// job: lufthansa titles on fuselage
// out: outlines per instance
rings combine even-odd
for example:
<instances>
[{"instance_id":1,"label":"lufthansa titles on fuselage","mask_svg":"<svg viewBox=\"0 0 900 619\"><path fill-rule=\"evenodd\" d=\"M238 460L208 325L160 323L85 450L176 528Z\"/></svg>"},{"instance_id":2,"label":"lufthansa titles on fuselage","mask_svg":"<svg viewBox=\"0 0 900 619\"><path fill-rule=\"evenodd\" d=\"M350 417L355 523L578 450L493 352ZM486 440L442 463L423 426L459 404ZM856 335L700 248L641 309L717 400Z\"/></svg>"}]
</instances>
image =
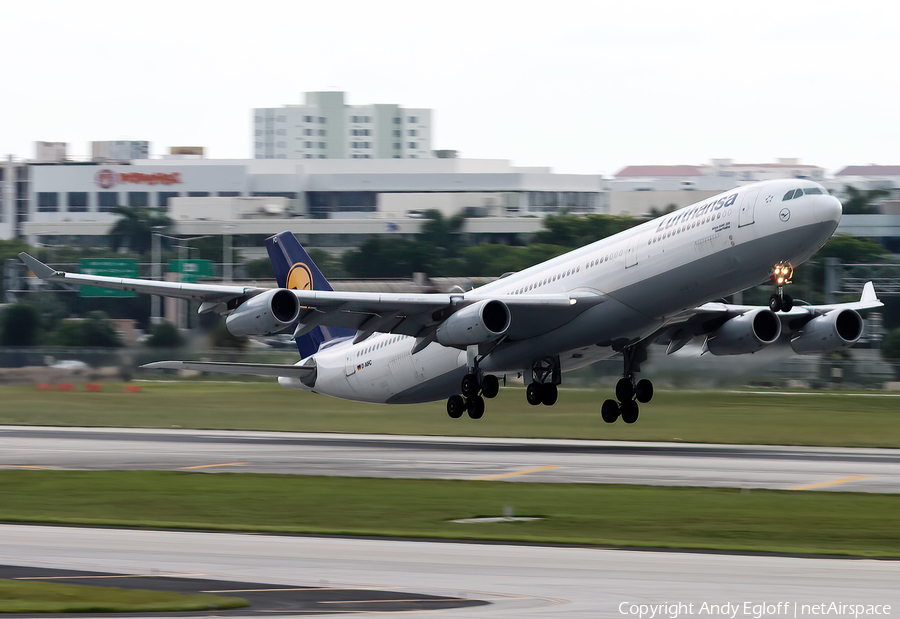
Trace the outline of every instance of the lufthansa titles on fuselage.
<instances>
[{"instance_id":1,"label":"lufthansa titles on fuselage","mask_svg":"<svg viewBox=\"0 0 900 619\"><path fill-rule=\"evenodd\" d=\"M710 212L717 211L733 205L736 201L738 193L733 194L679 212L662 220L657 227L656 232L660 232L670 228L680 222L684 222L690 219L698 218Z\"/></svg>"}]
</instances>

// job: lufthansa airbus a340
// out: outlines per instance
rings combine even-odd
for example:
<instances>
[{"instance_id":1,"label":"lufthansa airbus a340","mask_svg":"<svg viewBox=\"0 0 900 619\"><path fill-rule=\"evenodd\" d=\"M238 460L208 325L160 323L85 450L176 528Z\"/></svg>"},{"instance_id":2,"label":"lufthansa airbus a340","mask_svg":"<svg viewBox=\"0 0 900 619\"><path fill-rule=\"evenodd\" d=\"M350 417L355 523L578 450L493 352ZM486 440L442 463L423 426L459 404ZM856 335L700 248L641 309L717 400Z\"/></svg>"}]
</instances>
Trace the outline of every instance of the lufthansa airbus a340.
<instances>
[{"instance_id":1,"label":"lufthansa airbus a340","mask_svg":"<svg viewBox=\"0 0 900 619\"><path fill-rule=\"evenodd\" d=\"M391 294L335 292L291 232L283 232L265 241L279 288L192 284L83 275L58 271L23 253L20 257L39 278L66 285L91 285L200 301L199 312L225 313L228 331L240 337L293 333L302 359L294 365L165 361L144 367L274 376L280 385L351 400L382 403L414 403L446 399L449 416L480 418L508 375L524 375L528 404L554 405L563 373L621 353L624 374L600 410L605 422L636 422L640 404L652 400L652 382L635 378L651 344L662 345L669 355L696 339L712 355L749 354L786 339L797 354L818 354L853 346L864 329L859 312L882 306L871 283L867 283L858 302L828 305L796 304L784 291L795 266L807 260L833 235L842 215L841 203L813 181L793 179L750 184L697 203L468 292L441 294ZM734 305L712 301L771 280L775 290L768 306Z\"/></svg>"}]
</instances>

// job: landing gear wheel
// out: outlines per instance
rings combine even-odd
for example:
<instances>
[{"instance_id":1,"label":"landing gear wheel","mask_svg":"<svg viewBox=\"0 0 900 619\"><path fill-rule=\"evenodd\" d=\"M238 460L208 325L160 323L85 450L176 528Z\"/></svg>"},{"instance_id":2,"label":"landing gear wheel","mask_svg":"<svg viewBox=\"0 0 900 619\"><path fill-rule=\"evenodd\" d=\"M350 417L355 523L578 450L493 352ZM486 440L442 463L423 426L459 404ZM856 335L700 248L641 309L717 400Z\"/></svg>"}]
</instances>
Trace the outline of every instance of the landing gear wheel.
<instances>
[{"instance_id":1,"label":"landing gear wheel","mask_svg":"<svg viewBox=\"0 0 900 619\"><path fill-rule=\"evenodd\" d=\"M462 379L461 388L462 395L468 398L473 398L478 395L479 385L477 374L468 374Z\"/></svg>"},{"instance_id":2,"label":"landing gear wheel","mask_svg":"<svg viewBox=\"0 0 900 619\"><path fill-rule=\"evenodd\" d=\"M542 398L542 391L540 383L531 382L526 389L526 399L529 404L535 406L541 404Z\"/></svg>"},{"instance_id":3,"label":"landing gear wheel","mask_svg":"<svg viewBox=\"0 0 900 619\"><path fill-rule=\"evenodd\" d=\"M482 396L485 398L493 398L498 395L500 386L498 378L492 375L487 375L483 377L482 384Z\"/></svg>"},{"instance_id":4,"label":"landing gear wheel","mask_svg":"<svg viewBox=\"0 0 900 619\"><path fill-rule=\"evenodd\" d=\"M793 307L793 300L791 296L787 295L783 295L782 304L782 312L790 312Z\"/></svg>"},{"instance_id":5,"label":"landing gear wheel","mask_svg":"<svg viewBox=\"0 0 900 619\"><path fill-rule=\"evenodd\" d=\"M634 386L630 377L624 377L617 382L615 389L616 398L621 402L631 401L635 395L634 390Z\"/></svg>"},{"instance_id":6,"label":"landing gear wheel","mask_svg":"<svg viewBox=\"0 0 900 619\"><path fill-rule=\"evenodd\" d=\"M466 408L465 400L459 395L452 395L447 402L447 412L450 417L454 419L457 419L461 417Z\"/></svg>"},{"instance_id":7,"label":"landing gear wheel","mask_svg":"<svg viewBox=\"0 0 900 619\"><path fill-rule=\"evenodd\" d=\"M601 416L604 422L609 423L614 423L618 418L620 414L619 405L615 400L608 399L603 402L601 409Z\"/></svg>"},{"instance_id":8,"label":"landing gear wheel","mask_svg":"<svg viewBox=\"0 0 900 619\"><path fill-rule=\"evenodd\" d=\"M629 400L621 403L621 415L624 422L631 425L637 421L639 414L639 408L638 403L633 400Z\"/></svg>"},{"instance_id":9,"label":"landing gear wheel","mask_svg":"<svg viewBox=\"0 0 900 619\"><path fill-rule=\"evenodd\" d=\"M483 417L485 410L485 404L484 399L480 396L475 396L466 401L466 410L470 418L475 419L479 419Z\"/></svg>"},{"instance_id":10,"label":"landing gear wheel","mask_svg":"<svg viewBox=\"0 0 900 619\"><path fill-rule=\"evenodd\" d=\"M544 384L541 389L541 402L546 406L552 406L558 401L558 390L556 385L550 384Z\"/></svg>"},{"instance_id":11,"label":"landing gear wheel","mask_svg":"<svg viewBox=\"0 0 900 619\"><path fill-rule=\"evenodd\" d=\"M781 297L777 294L773 294L770 298L768 303L769 307L773 312L778 312L782 310L783 304Z\"/></svg>"},{"instance_id":12,"label":"landing gear wheel","mask_svg":"<svg viewBox=\"0 0 900 619\"><path fill-rule=\"evenodd\" d=\"M637 402L644 403L650 402L653 396L653 384L647 379L642 379L635 385L635 395Z\"/></svg>"}]
</instances>

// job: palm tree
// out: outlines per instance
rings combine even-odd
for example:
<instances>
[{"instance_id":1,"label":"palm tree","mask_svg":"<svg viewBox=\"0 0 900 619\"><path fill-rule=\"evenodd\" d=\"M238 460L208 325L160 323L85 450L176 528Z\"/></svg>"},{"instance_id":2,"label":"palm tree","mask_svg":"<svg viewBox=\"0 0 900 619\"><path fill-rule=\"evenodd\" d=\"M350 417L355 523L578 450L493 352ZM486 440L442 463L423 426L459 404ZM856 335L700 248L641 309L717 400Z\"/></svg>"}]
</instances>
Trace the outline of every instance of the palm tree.
<instances>
[{"instance_id":1,"label":"palm tree","mask_svg":"<svg viewBox=\"0 0 900 619\"><path fill-rule=\"evenodd\" d=\"M158 213L151 209L139 207L116 206L113 211L120 216L111 229L109 233L111 249L117 250L122 247L126 247L139 254L144 254L150 251L152 244L152 235L155 229L166 232L172 224L172 220L165 215Z\"/></svg>"}]
</instances>

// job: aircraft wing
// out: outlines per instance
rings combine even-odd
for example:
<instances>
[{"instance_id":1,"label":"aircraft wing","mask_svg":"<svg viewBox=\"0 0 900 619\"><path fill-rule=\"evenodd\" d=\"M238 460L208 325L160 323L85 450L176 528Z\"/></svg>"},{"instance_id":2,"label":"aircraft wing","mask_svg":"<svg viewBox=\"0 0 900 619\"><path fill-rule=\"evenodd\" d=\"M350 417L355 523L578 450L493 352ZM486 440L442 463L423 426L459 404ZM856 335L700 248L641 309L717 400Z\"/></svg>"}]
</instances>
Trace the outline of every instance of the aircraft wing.
<instances>
[{"instance_id":1,"label":"aircraft wing","mask_svg":"<svg viewBox=\"0 0 900 619\"><path fill-rule=\"evenodd\" d=\"M260 364L242 363L184 361L162 361L143 365L142 368L153 369L186 370L235 375L246 375L288 377L303 379L315 376L317 369L315 365Z\"/></svg>"},{"instance_id":2,"label":"aircraft wing","mask_svg":"<svg viewBox=\"0 0 900 619\"><path fill-rule=\"evenodd\" d=\"M741 305L711 302L685 311L669 318L660 329L645 341L652 343L667 345L667 354L673 353L691 341L694 337L706 335L714 331L728 320L753 310L764 309L760 306ZM776 313L782 324L782 334L789 336L798 332L811 320L834 310L850 309L856 311L866 311L882 307L883 303L878 299L871 280L864 285L859 301L843 303L816 305L795 303L790 312L780 312Z\"/></svg>"},{"instance_id":3,"label":"aircraft wing","mask_svg":"<svg viewBox=\"0 0 900 619\"><path fill-rule=\"evenodd\" d=\"M78 274L55 270L23 251L19 257L37 277L46 281L75 286L87 285L191 300L215 303L225 303L233 299L248 298L266 291L267 288L220 285L196 284Z\"/></svg>"},{"instance_id":4,"label":"aircraft wing","mask_svg":"<svg viewBox=\"0 0 900 619\"><path fill-rule=\"evenodd\" d=\"M392 294L315 290L293 290L302 308L293 336L300 337L318 326L349 328L358 331L355 341L362 341L376 332L403 334L418 338L417 350L432 342L437 327L457 310L477 302L495 298L506 304L510 311L511 321L507 337L512 340L525 339L542 334L565 324L590 307L604 301L606 296L594 290L577 290L564 294L480 296L476 290L468 294ZM204 284L195 284L77 274L56 270L23 252L18 256L38 278L64 285L88 285L198 301L202 302L199 312L232 310L248 299L272 289L265 288Z\"/></svg>"}]
</instances>

